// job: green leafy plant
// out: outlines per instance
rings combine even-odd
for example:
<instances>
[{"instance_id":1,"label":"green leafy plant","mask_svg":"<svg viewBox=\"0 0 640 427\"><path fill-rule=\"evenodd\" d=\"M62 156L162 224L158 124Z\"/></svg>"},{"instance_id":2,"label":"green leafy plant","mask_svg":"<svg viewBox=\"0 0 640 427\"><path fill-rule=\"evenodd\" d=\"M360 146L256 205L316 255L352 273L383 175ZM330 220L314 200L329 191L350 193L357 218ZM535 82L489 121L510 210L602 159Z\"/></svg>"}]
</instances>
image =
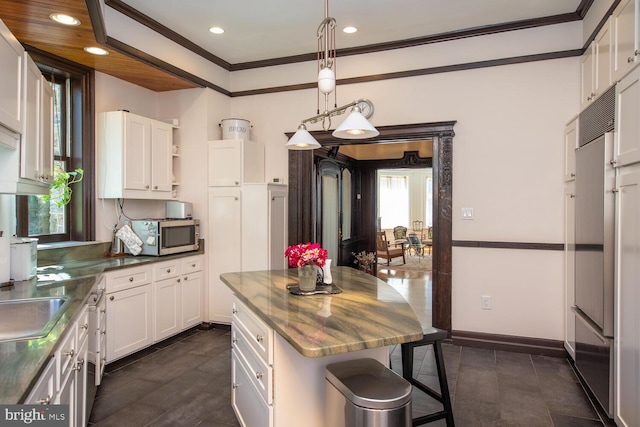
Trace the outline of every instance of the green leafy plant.
<instances>
[{"instance_id":1,"label":"green leafy plant","mask_svg":"<svg viewBox=\"0 0 640 427\"><path fill-rule=\"evenodd\" d=\"M50 188L50 193L42 198L49 201L53 197L58 207L66 206L70 202L73 191L69 185L82 181L84 173L83 169L79 168L69 172L65 171L60 166L55 166L54 171L54 178Z\"/></svg>"}]
</instances>

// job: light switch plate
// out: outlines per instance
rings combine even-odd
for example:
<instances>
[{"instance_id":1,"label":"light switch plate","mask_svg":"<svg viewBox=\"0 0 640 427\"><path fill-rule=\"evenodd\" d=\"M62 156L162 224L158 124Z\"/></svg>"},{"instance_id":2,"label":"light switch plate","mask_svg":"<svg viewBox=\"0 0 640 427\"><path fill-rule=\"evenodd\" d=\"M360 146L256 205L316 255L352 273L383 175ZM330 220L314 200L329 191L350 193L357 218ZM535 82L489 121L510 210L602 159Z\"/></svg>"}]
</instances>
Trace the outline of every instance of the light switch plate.
<instances>
[{"instance_id":1,"label":"light switch plate","mask_svg":"<svg viewBox=\"0 0 640 427\"><path fill-rule=\"evenodd\" d=\"M463 220L472 220L474 217L474 209L472 208L462 208L461 211Z\"/></svg>"}]
</instances>

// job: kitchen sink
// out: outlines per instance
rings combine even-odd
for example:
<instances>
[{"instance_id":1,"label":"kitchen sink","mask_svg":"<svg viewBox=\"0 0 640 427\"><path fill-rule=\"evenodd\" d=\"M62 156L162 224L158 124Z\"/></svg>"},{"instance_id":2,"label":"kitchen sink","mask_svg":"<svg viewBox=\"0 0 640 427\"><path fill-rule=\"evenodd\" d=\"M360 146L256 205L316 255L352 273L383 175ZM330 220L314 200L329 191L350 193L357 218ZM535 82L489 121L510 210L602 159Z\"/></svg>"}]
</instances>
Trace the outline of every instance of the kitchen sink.
<instances>
[{"instance_id":1,"label":"kitchen sink","mask_svg":"<svg viewBox=\"0 0 640 427\"><path fill-rule=\"evenodd\" d=\"M0 342L18 341L22 340L37 339L46 337L65 311L68 306L66 303L70 297L43 297L41 298L33 298L3 301L0 301Z\"/></svg>"}]
</instances>

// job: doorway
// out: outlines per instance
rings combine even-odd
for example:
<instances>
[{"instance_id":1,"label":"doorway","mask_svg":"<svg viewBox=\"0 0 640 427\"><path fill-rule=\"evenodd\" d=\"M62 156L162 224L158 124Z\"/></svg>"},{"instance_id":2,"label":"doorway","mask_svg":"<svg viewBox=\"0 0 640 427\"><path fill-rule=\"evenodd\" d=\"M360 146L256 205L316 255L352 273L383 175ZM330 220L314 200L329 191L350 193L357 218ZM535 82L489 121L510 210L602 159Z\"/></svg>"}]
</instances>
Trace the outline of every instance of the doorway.
<instances>
[{"instance_id":1,"label":"doorway","mask_svg":"<svg viewBox=\"0 0 640 427\"><path fill-rule=\"evenodd\" d=\"M377 127L380 133L377 137L366 140L341 140L333 137L329 131L315 131L311 133L321 145L337 153L339 147L344 145L377 144L405 141L432 141L433 147L432 161L430 165L433 169L433 260L432 267L433 289L432 309L433 326L451 332L451 274L452 266L451 251L452 229L451 229L453 157L452 147L454 135L453 127L456 121ZM313 151L300 151L290 150L289 158L289 244L296 244L300 242L315 241L318 221L315 185L316 175ZM370 213L375 212L375 196L368 197L375 193L375 168L363 170L358 187L361 197L358 201L359 205L351 207L355 215L359 210L360 229L357 236L353 236L352 241L364 241L371 249L375 249L377 218ZM414 164L420 160L419 156L406 155L403 159L398 160L398 167Z\"/></svg>"}]
</instances>

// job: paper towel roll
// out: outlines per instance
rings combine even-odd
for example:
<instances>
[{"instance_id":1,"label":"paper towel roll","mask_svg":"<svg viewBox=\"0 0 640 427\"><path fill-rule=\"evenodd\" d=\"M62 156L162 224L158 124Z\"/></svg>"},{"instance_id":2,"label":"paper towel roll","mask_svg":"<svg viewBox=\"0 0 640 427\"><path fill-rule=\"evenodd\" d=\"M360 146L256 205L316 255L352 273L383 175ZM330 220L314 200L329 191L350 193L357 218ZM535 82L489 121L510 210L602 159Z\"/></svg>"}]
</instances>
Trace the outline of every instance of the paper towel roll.
<instances>
[{"instance_id":1,"label":"paper towel roll","mask_svg":"<svg viewBox=\"0 0 640 427\"><path fill-rule=\"evenodd\" d=\"M0 239L0 284L4 283L9 281L10 277L10 236L2 236Z\"/></svg>"}]
</instances>

